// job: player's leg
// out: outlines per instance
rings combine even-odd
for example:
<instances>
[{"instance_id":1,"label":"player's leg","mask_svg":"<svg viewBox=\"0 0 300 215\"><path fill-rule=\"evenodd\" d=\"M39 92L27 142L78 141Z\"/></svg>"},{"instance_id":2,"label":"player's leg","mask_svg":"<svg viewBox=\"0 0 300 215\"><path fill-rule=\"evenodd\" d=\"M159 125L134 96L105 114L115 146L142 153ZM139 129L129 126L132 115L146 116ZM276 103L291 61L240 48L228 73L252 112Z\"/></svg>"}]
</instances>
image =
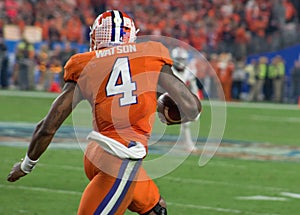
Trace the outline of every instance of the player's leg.
<instances>
[{"instance_id":1,"label":"player's leg","mask_svg":"<svg viewBox=\"0 0 300 215\"><path fill-rule=\"evenodd\" d=\"M133 199L131 203L128 208L130 210L139 214L148 215L167 215L166 204L163 198L161 198L159 191L157 187L151 178L148 176L143 168L140 168L139 174L138 177L139 180L137 182L134 190L134 194Z\"/></svg>"},{"instance_id":2,"label":"player's leg","mask_svg":"<svg viewBox=\"0 0 300 215\"><path fill-rule=\"evenodd\" d=\"M162 197L161 197L160 201L149 211L147 213L141 214L144 215L167 215L166 203Z\"/></svg>"},{"instance_id":3,"label":"player's leg","mask_svg":"<svg viewBox=\"0 0 300 215\"><path fill-rule=\"evenodd\" d=\"M183 137L183 142L186 150L189 151L194 151L195 149L194 143L193 142L191 133L190 128L190 122L185 123L181 124L181 134Z\"/></svg>"},{"instance_id":4,"label":"player's leg","mask_svg":"<svg viewBox=\"0 0 300 215\"><path fill-rule=\"evenodd\" d=\"M124 161L120 169L120 178L116 178L106 174L106 173L100 171L90 182L86 188L82 196L78 211L78 215L89 215L98 214L105 215L110 214L119 215L123 215L130 203L131 203L134 191L134 187L136 182L131 180L134 176L138 167L137 161L132 169L130 162ZM122 179L123 175L127 179Z\"/></svg>"},{"instance_id":5,"label":"player's leg","mask_svg":"<svg viewBox=\"0 0 300 215\"><path fill-rule=\"evenodd\" d=\"M104 177L103 173L100 172L93 178L87 186L82 195L82 196L78 210L78 215L90 215L94 214L101 203L105 198L105 197L110 191L115 181L115 180Z\"/></svg>"},{"instance_id":6,"label":"player's leg","mask_svg":"<svg viewBox=\"0 0 300 215\"><path fill-rule=\"evenodd\" d=\"M103 164L97 163L97 168L95 164L95 160L92 161L88 159L89 153L86 153L84 165L85 165L85 170L88 177L91 181L90 182L83 193L80 203L78 211L78 215L109 214L120 215L124 214L127 208L131 202L133 197L134 189L136 181L134 180L137 173L140 165L140 161L122 160L110 155L106 152L101 154L102 160L96 160ZM101 165L105 165L111 169L115 169L113 174L109 174L101 169ZM116 168L116 162L119 165Z\"/></svg>"}]
</instances>

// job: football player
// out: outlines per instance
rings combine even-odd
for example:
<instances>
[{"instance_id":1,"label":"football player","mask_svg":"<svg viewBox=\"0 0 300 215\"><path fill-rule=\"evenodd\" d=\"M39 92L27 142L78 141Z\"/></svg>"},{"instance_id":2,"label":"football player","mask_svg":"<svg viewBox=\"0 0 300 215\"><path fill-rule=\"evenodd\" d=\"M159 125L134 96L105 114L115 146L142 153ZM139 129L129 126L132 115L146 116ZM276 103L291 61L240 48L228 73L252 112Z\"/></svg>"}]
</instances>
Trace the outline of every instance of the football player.
<instances>
[{"instance_id":1,"label":"football player","mask_svg":"<svg viewBox=\"0 0 300 215\"><path fill-rule=\"evenodd\" d=\"M171 51L171 56L174 62L172 68L174 75L175 75L182 81L187 85L193 94L198 95L198 88L196 83L196 79L191 70L187 67L188 63L188 54L187 50L181 47L177 47L172 50ZM193 142L191 133L190 128L190 122L186 122L181 124L181 129L180 133L183 138L183 143L186 151L192 152L196 151L196 148L194 142Z\"/></svg>"},{"instance_id":2,"label":"football player","mask_svg":"<svg viewBox=\"0 0 300 215\"><path fill-rule=\"evenodd\" d=\"M188 120L194 120L199 114L200 102L182 82L174 76L171 69L172 61L169 56L168 49L158 42L151 42L135 43L136 35L136 30L133 20L125 13L115 10L105 12L97 17L91 29L90 38L90 52L73 55L66 64L64 78L65 84L62 92L53 103L48 113L35 128L28 150L23 160L15 164L8 177L8 181L13 182L30 173L50 143L57 130L79 102L85 99L90 103L93 115L93 130L88 136L89 142L84 155L84 166L85 172L90 181L83 193L78 210L78 215L104 214L122 215L128 209L139 214L160 215L167 214L166 204L161 196L157 187L141 166L141 162L147 153L147 144L153 124L153 114L156 110L156 88L159 83L175 100L180 106Z\"/></svg>"}]
</instances>

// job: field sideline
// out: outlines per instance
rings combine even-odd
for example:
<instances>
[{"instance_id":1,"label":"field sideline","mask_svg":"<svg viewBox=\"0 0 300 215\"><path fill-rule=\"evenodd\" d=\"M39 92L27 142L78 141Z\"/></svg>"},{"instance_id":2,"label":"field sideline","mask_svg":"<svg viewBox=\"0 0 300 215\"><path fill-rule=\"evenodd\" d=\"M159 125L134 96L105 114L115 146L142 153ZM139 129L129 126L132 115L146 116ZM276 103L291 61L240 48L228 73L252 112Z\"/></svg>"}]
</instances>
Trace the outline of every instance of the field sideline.
<instances>
[{"instance_id":1,"label":"field sideline","mask_svg":"<svg viewBox=\"0 0 300 215\"><path fill-rule=\"evenodd\" d=\"M169 214L180 215L196 215L200 214L211 215L227 214L264 215L298 215L300 210L299 156L300 152L299 146L300 112L297 105L242 103L227 103L226 115L227 114L224 138L216 156L204 167L198 166L199 154L190 155L177 169L162 177L155 179L163 195L168 201ZM33 173L14 184L6 182L6 177L12 165L22 157L26 150L26 143L30 137L34 124L41 119L47 111L56 94L35 92L0 91L0 154L0 215L30 214L71 214L75 215L80 198L81 193L88 182L84 174L82 163L83 152L77 147L68 147L69 143L59 145L74 123L74 116L69 118L64 124L64 128L58 136L57 141L42 157L37 167ZM211 118L211 107L209 101L203 101L204 107L200 123L200 131L195 124L193 134L201 143L209 133ZM172 145L163 142L151 151L148 160L157 159ZM165 133L170 136L169 142L178 135L178 126L165 128ZM84 104L80 109L78 117L86 118L85 114L88 113L88 109ZM159 133L162 128L160 123L156 122L154 133ZM272 152L275 157L261 156ZM20 135L16 136L17 130L21 128ZM174 159L178 159L182 155L178 154ZM220 102L212 102L217 106ZM126 215L133 214L127 211Z\"/></svg>"}]
</instances>

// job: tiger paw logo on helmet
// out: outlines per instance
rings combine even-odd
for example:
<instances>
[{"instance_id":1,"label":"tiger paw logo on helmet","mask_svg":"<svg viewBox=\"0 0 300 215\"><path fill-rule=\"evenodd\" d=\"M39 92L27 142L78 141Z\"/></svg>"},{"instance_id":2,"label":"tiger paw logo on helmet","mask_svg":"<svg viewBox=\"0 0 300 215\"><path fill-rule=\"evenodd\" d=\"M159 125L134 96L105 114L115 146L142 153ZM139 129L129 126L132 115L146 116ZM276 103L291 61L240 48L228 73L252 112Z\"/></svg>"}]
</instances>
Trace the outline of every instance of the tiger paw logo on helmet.
<instances>
[{"instance_id":1,"label":"tiger paw logo on helmet","mask_svg":"<svg viewBox=\"0 0 300 215\"><path fill-rule=\"evenodd\" d=\"M136 38L136 33L138 32L135 27L134 21L125 13L117 10L110 10L103 13L97 17L91 28L90 37L90 49L91 51L106 47L135 42Z\"/></svg>"}]
</instances>

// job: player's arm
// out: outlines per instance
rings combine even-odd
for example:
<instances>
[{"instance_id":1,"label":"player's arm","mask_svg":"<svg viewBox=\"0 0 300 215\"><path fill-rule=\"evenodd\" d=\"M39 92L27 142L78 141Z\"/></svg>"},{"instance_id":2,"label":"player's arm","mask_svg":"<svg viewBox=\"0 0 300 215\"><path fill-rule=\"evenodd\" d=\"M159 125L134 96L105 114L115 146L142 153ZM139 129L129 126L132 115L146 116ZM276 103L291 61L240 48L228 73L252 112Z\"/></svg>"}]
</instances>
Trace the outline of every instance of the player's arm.
<instances>
[{"instance_id":1,"label":"player's arm","mask_svg":"<svg viewBox=\"0 0 300 215\"><path fill-rule=\"evenodd\" d=\"M171 97L178 105L186 117L188 121L191 121L196 119L199 115L201 111L201 105L200 100L196 97L198 96L194 95L182 81L174 75L170 66L166 64L162 68L160 74L158 83L161 87L165 89Z\"/></svg>"},{"instance_id":2,"label":"player's arm","mask_svg":"<svg viewBox=\"0 0 300 215\"><path fill-rule=\"evenodd\" d=\"M13 168L8 177L8 181L12 182L17 180L31 171L34 166L37 162L39 158L47 148L51 142L53 137L58 129L64 121L70 114L72 110L82 99L80 91L76 89L76 83L72 82L67 82L64 87L62 93L56 98L51 107L47 115L37 125L35 129L26 155L23 161L15 164Z\"/></svg>"},{"instance_id":3,"label":"player's arm","mask_svg":"<svg viewBox=\"0 0 300 215\"><path fill-rule=\"evenodd\" d=\"M76 90L76 82L67 82L64 87L62 93L56 98L51 107L48 113L42 121L37 125L32 137L32 140L29 146L27 155L33 160L37 160L46 149L58 129L64 121L70 114L75 107L82 99L81 95L78 90Z\"/></svg>"}]
</instances>

